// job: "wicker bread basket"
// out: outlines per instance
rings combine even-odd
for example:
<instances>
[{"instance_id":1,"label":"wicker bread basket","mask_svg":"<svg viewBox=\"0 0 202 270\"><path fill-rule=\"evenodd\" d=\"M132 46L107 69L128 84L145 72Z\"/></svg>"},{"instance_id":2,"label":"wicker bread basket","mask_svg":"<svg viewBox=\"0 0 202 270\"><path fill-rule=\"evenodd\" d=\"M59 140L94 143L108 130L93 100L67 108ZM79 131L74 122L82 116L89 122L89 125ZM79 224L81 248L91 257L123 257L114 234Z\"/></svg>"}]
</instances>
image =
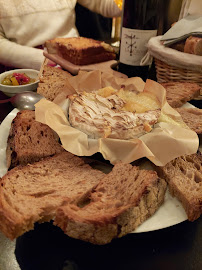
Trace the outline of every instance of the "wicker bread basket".
<instances>
[{"instance_id":1,"label":"wicker bread basket","mask_svg":"<svg viewBox=\"0 0 202 270\"><path fill-rule=\"evenodd\" d=\"M163 46L160 41L161 36L153 38L149 41L148 48L149 53L154 59L155 63L157 80L159 83L171 81L187 81L197 83L201 88L201 96L198 98L201 99L202 97L202 56L191 55L186 53L176 51L176 50Z\"/></svg>"},{"instance_id":2,"label":"wicker bread basket","mask_svg":"<svg viewBox=\"0 0 202 270\"><path fill-rule=\"evenodd\" d=\"M176 81L189 81L194 82L201 86L202 88L202 73L200 72L195 71L187 69L179 68L168 64L154 57L156 70L157 80L160 84L161 82Z\"/></svg>"}]
</instances>

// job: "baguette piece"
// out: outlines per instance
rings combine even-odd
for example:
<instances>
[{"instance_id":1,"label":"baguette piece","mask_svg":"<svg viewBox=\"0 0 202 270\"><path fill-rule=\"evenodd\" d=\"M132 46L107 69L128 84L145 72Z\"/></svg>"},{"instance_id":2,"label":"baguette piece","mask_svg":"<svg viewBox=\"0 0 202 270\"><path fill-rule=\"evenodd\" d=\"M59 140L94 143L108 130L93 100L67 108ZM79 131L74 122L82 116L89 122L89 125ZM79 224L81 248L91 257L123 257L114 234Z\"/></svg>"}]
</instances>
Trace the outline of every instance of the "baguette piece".
<instances>
[{"instance_id":1,"label":"baguette piece","mask_svg":"<svg viewBox=\"0 0 202 270\"><path fill-rule=\"evenodd\" d=\"M164 178L168 183L171 194L180 200L187 214L189 220L193 221L200 217L202 210L202 156L199 152L198 154L187 155L185 156L179 157L170 162L162 167L157 167L157 170L160 176Z\"/></svg>"},{"instance_id":2,"label":"baguette piece","mask_svg":"<svg viewBox=\"0 0 202 270\"><path fill-rule=\"evenodd\" d=\"M17 113L11 124L10 135L9 133L7 148L7 164L8 168L12 168L20 164L25 165L28 163L32 163L41 159L45 157L50 156L63 151L64 150L56 138L55 133L46 125L39 122L35 121L35 111L25 110Z\"/></svg>"},{"instance_id":3,"label":"baguette piece","mask_svg":"<svg viewBox=\"0 0 202 270\"><path fill-rule=\"evenodd\" d=\"M170 47L176 50L186 53L202 56L202 38L200 37L195 36L191 36L182 41L180 41L171 45Z\"/></svg>"},{"instance_id":4,"label":"baguette piece","mask_svg":"<svg viewBox=\"0 0 202 270\"><path fill-rule=\"evenodd\" d=\"M166 82L161 84L166 90L166 95L167 101L171 107L176 108L180 107L187 102L199 96L200 94L200 87L198 84L190 82Z\"/></svg>"},{"instance_id":5,"label":"baguette piece","mask_svg":"<svg viewBox=\"0 0 202 270\"><path fill-rule=\"evenodd\" d=\"M61 228L65 233L71 237L100 245L109 243L114 238L123 236L132 231L155 212L163 202L166 189L166 182L158 177L155 171L141 170L137 167L127 164L120 163L114 166L113 170L101 180L95 189L90 195L90 203L83 207L81 207L75 203L70 203L59 208L56 215L55 224Z\"/></svg>"},{"instance_id":6,"label":"baguette piece","mask_svg":"<svg viewBox=\"0 0 202 270\"><path fill-rule=\"evenodd\" d=\"M42 72L42 76L38 79L40 80L38 85L37 92L39 94L51 101L53 101L58 94L64 91L68 91L70 87L68 79L73 76L72 75L66 71L65 71L61 69L45 65L43 70Z\"/></svg>"},{"instance_id":7,"label":"baguette piece","mask_svg":"<svg viewBox=\"0 0 202 270\"><path fill-rule=\"evenodd\" d=\"M49 221L54 218L57 208L66 202L70 201L74 201L78 203L83 200L104 175L101 171L95 170L93 169L80 158L66 151L51 157L49 157L41 161L25 166L19 166L13 169L0 179L0 229L8 238L13 239L21 235L25 232L33 229L35 222L40 222Z\"/></svg>"},{"instance_id":8,"label":"baguette piece","mask_svg":"<svg viewBox=\"0 0 202 270\"><path fill-rule=\"evenodd\" d=\"M45 45L49 54L56 54L68 61L76 65L87 65L106 61L115 59L116 55L113 48L108 44L102 41L100 41L88 38L82 37L74 37L70 38L56 38L45 42Z\"/></svg>"},{"instance_id":9,"label":"baguette piece","mask_svg":"<svg viewBox=\"0 0 202 270\"><path fill-rule=\"evenodd\" d=\"M187 125L188 127L194 131L199 135L202 134L202 109L196 108L176 108L176 109L180 114L183 120Z\"/></svg>"},{"instance_id":10,"label":"baguette piece","mask_svg":"<svg viewBox=\"0 0 202 270\"><path fill-rule=\"evenodd\" d=\"M191 36L187 38L185 42L184 51L186 53L193 54L197 55L202 56L202 39L201 37Z\"/></svg>"}]
</instances>

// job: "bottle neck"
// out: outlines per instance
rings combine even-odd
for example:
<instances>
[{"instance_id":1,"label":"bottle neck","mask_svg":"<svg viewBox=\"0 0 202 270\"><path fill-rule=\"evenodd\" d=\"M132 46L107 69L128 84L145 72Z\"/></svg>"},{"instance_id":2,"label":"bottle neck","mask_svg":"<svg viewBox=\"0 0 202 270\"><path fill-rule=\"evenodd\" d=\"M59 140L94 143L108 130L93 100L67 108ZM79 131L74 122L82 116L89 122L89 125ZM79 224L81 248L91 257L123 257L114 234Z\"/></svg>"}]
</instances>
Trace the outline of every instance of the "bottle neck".
<instances>
[{"instance_id":1,"label":"bottle neck","mask_svg":"<svg viewBox=\"0 0 202 270\"><path fill-rule=\"evenodd\" d=\"M160 16L160 10L161 6L160 5L162 1L160 0L125 0L123 6L122 26L125 27L133 29L137 29L148 30L158 29L159 20Z\"/></svg>"}]
</instances>

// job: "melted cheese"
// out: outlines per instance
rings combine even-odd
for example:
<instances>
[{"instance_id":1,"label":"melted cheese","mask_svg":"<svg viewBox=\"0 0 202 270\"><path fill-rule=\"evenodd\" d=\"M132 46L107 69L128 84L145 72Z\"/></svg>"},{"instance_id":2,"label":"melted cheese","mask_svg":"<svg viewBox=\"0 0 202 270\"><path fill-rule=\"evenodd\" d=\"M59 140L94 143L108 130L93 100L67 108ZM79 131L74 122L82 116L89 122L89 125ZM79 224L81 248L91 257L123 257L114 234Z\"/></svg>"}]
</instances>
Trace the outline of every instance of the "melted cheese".
<instances>
[{"instance_id":1,"label":"melted cheese","mask_svg":"<svg viewBox=\"0 0 202 270\"><path fill-rule=\"evenodd\" d=\"M143 105L144 96L143 93L138 95L133 93L122 90L118 91L110 87L106 87L97 91L89 93L84 93L77 95L73 95L70 100L71 100L69 111L69 120L71 125L87 134L91 138L96 138L105 137L124 139L131 139L141 135L152 130L152 126L156 123L160 115L160 109L156 100L146 95L146 105ZM135 102L135 97L138 97L141 102ZM155 109L148 107L151 104Z\"/></svg>"}]
</instances>

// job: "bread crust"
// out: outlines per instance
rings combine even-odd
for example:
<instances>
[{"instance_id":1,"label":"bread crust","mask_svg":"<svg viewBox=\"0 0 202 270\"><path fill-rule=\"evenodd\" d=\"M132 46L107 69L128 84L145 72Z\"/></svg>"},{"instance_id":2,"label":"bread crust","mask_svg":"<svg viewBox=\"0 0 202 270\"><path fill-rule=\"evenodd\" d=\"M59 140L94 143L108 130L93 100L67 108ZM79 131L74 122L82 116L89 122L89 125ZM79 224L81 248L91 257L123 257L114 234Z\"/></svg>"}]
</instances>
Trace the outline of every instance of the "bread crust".
<instances>
[{"instance_id":1,"label":"bread crust","mask_svg":"<svg viewBox=\"0 0 202 270\"><path fill-rule=\"evenodd\" d=\"M181 116L183 120L187 125L188 127L194 131L199 135L202 134L202 109L196 108L176 108L176 109Z\"/></svg>"},{"instance_id":2,"label":"bread crust","mask_svg":"<svg viewBox=\"0 0 202 270\"><path fill-rule=\"evenodd\" d=\"M201 37L191 36L187 38L185 42L184 51L186 53L193 54L197 55L202 56L202 39Z\"/></svg>"},{"instance_id":3,"label":"bread crust","mask_svg":"<svg viewBox=\"0 0 202 270\"><path fill-rule=\"evenodd\" d=\"M186 103L187 102L199 96L200 94L200 89L201 89L199 85L195 83L189 82L176 82L172 81L174 82L169 82L161 83L161 84L166 90L166 95L167 101L171 107L176 108L180 107Z\"/></svg>"},{"instance_id":4,"label":"bread crust","mask_svg":"<svg viewBox=\"0 0 202 270\"><path fill-rule=\"evenodd\" d=\"M39 94L51 101L53 101L57 95L64 91L68 91L69 87L71 89L68 79L73 76L72 75L66 71L65 71L61 69L45 65L43 69L42 75L39 80L40 80L38 85L37 92Z\"/></svg>"},{"instance_id":5,"label":"bread crust","mask_svg":"<svg viewBox=\"0 0 202 270\"><path fill-rule=\"evenodd\" d=\"M169 189L172 195L178 198L181 202L187 214L189 220L193 221L200 217L202 210L202 155L199 153L191 155L183 156L175 159L162 167L155 167L158 172L159 176L164 178L167 182L169 186Z\"/></svg>"},{"instance_id":6,"label":"bread crust","mask_svg":"<svg viewBox=\"0 0 202 270\"><path fill-rule=\"evenodd\" d=\"M104 173L93 169L80 158L68 152L65 151L54 156L46 158L38 162L24 166L18 166L11 170L4 176L0 180L0 229L8 238L13 239L34 228L34 223L37 222L49 221L54 218L57 208L68 202L74 201L78 203L84 200L92 189L97 185L100 179L104 177Z\"/></svg>"},{"instance_id":7,"label":"bread crust","mask_svg":"<svg viewBox=\"0 0 202 270\"><path fill-rule=\"evenodd\" d=\"M58 226L69 236L96 244L101 245L109 243L114 238L121 237L132 231L155 212L163 202L166 188L166 182L163 180L158 178L156 173L152 171L139 170L137 167L133 167L129 164L117 164L109 174L103 178L97 186L96 189L91 192L90 196L91 202L87 205L81 208L75 204L68 204L59 208L54 222ZM130 187L132 191L127 190Z\"/></svg>"},{"instance_id":8,"label":"bread crust","mask_svg":"<svg viewBox=\"0 0 202 270\"><path fill-rule=\"evenodd\" d=\"M179 51L186 53L202 56L202 39L201 37L193 36L189 36L189 37L183 40L173 44L170 46L171 48L176 50Z\"/></svg>"},{"instance_id":9,"label":"bread crust","mask_svg":"<svg viewBox=\"0 0 202 270\"><path fill-rule=\"evenodd\" d=\"M116 58L116 55L112 47L104 42L88 38L80 37L75 37L73 38L58 38L51 40L45 41L45 45L49 54L56 54L68 61L76 65L86 65L112 60Z\"/></svg>"},{"instance_id":10,"label":"bread crust","mask_svg":"<svg viewBox=\"0 0 202 270\"><path fill-rule=\"evenodd\" d=\"M25 110L17 113L16 117L12 120L7 146L7 160L8 168L12 168L20 164L24 165L38 161L43 158L49 156L62 152L64 150L58 141L53 131L46 125L39 122L35 121L35 111Z\"/></svg>"}]
</instances>

